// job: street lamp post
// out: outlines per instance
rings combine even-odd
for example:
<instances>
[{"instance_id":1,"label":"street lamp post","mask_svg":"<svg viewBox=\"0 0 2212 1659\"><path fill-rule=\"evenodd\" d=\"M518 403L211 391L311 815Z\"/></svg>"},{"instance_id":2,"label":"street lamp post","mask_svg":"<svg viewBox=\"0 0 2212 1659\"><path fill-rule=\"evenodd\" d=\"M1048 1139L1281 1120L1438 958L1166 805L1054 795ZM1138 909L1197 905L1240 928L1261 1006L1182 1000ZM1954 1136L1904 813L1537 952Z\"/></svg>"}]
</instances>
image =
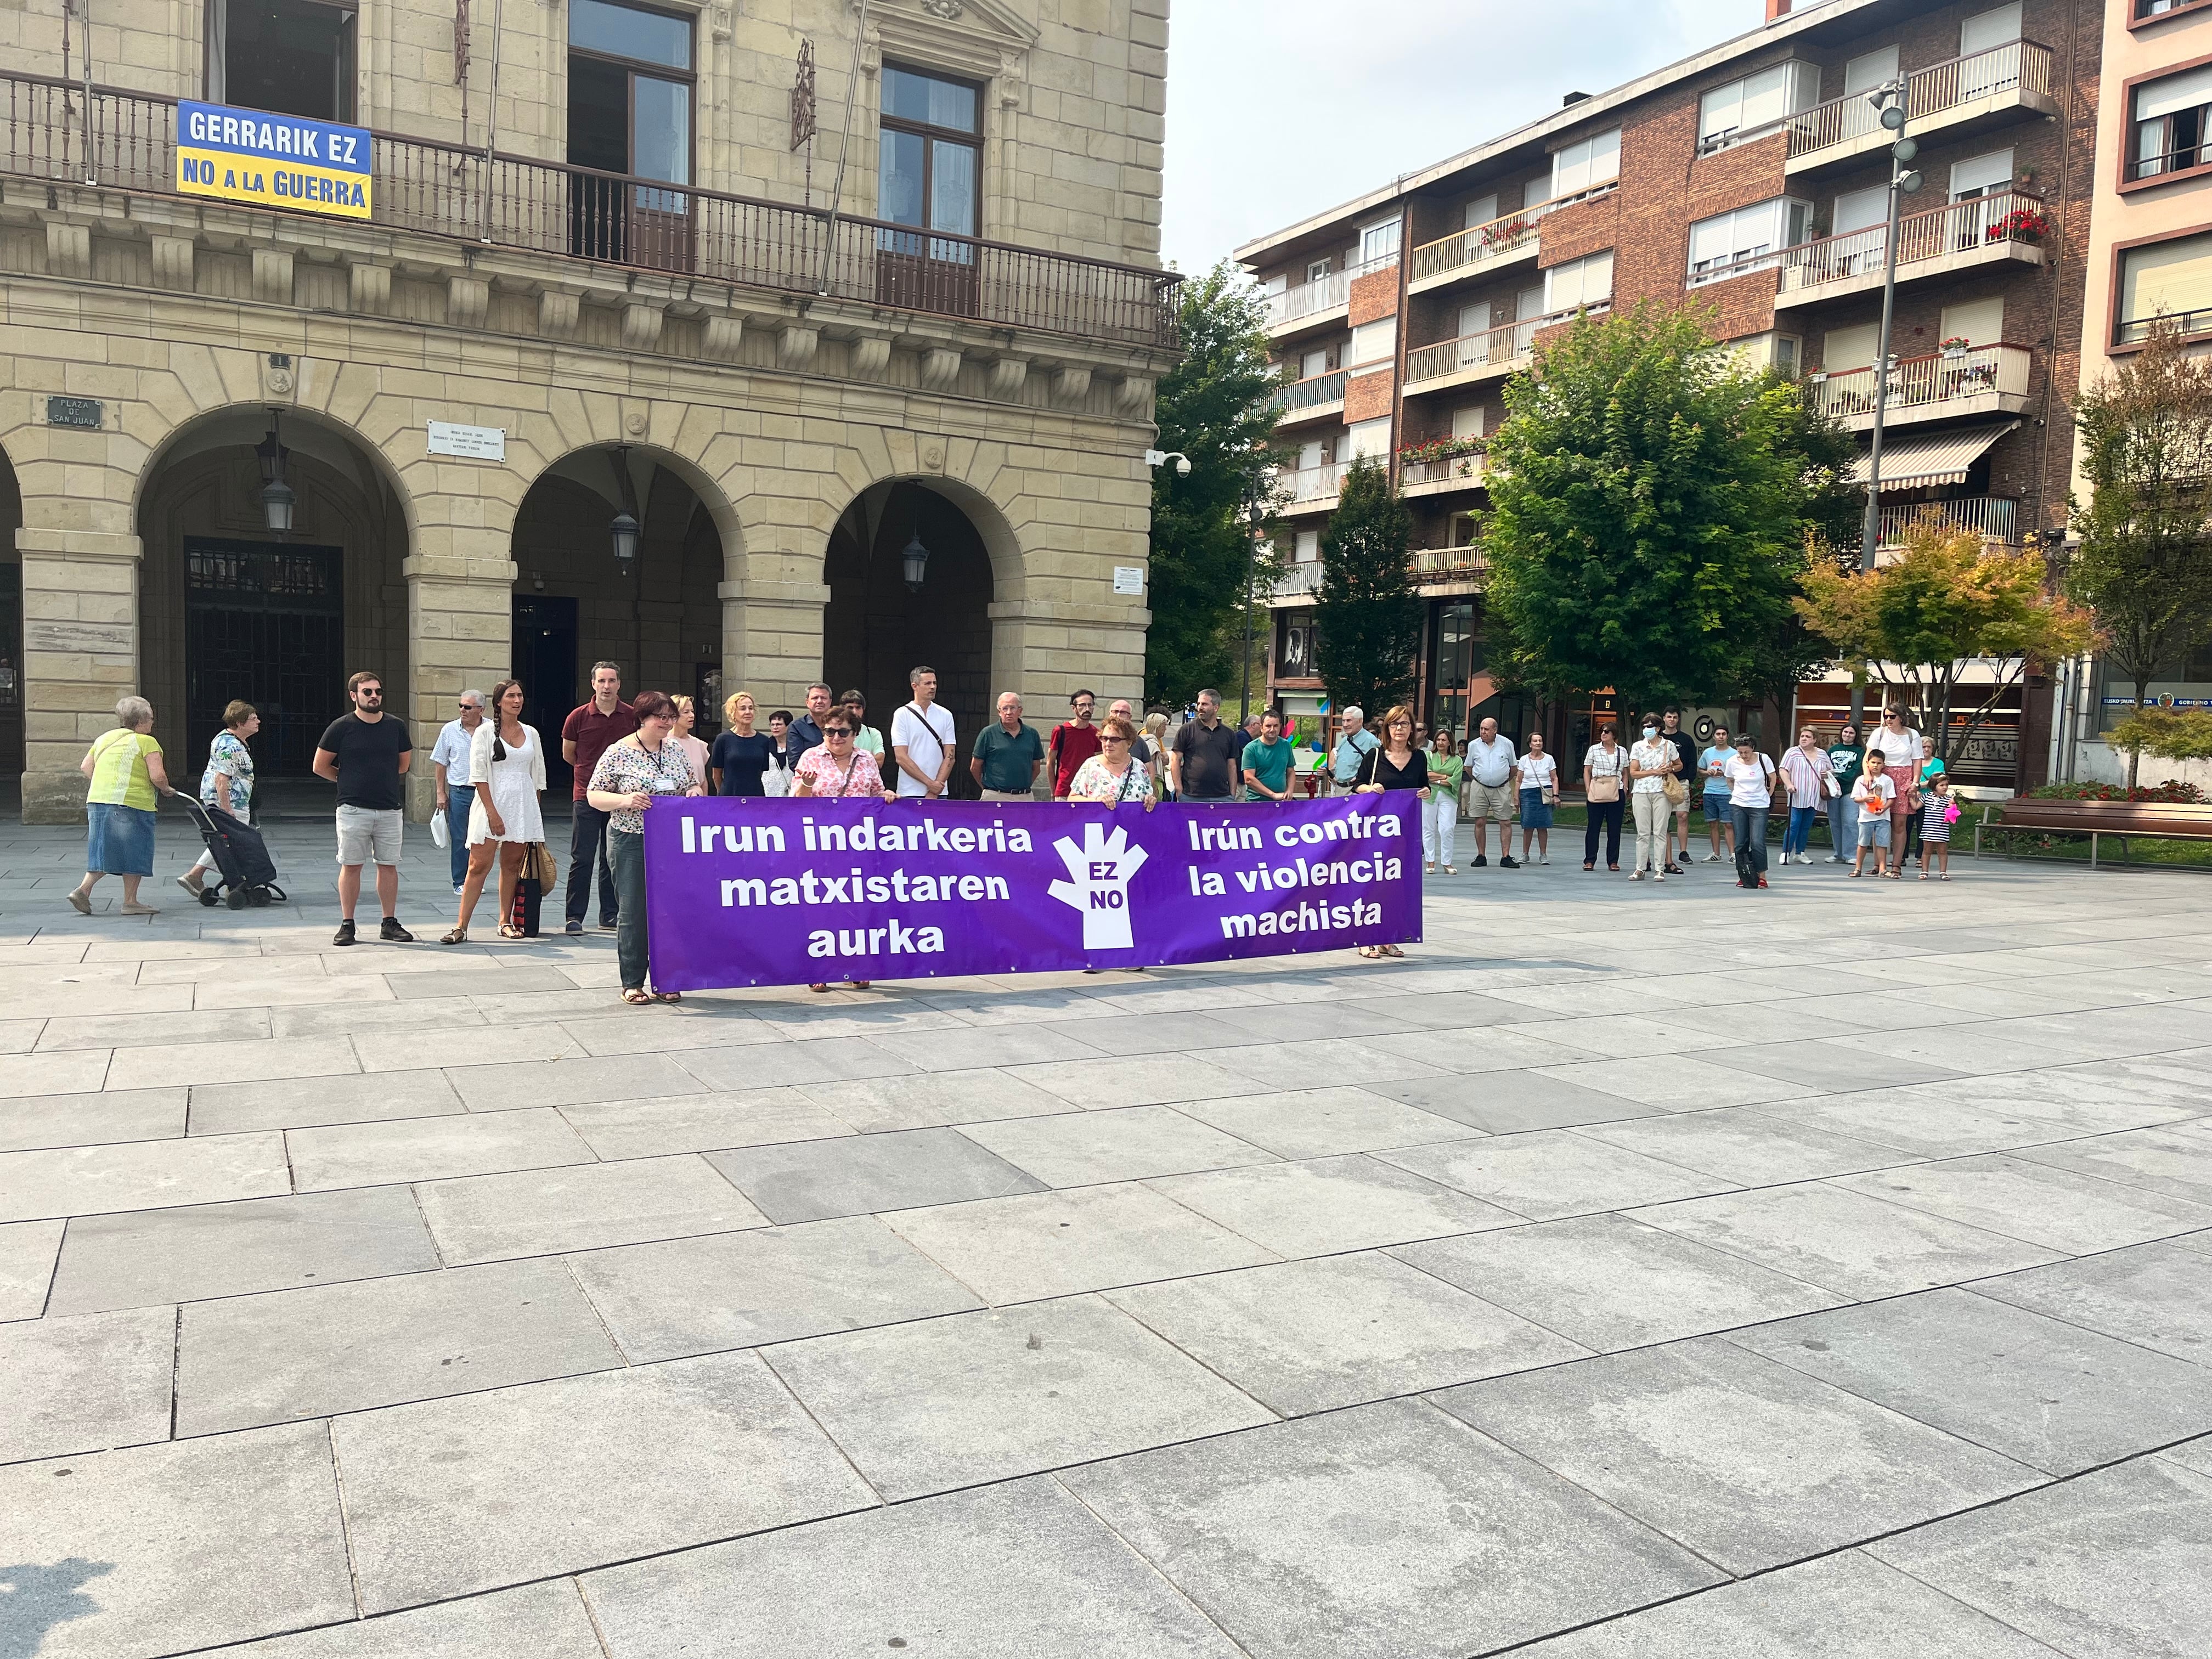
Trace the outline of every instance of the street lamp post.
<instances>
[{"instance_id":1,"label":"street lamp post","mask_svg":"<svg viewBox=\"0 0 2212 1659\"><path fill-rule=\"evenodd\" d=\"M1881 313L1876 362L1876 380L1860 564L1863 573L1875 568L1880 536L1879 491L1888 389L1895 365L1892 354L1893 327L1902 198L1920 189L1923 176L1909 167L1918 150L1916 141L1902 135L1906 120L1905 83L1901 76L1869 92L1869 100L1878 111L1881 126L1898 136L1890 150L1893 165L1887 195ZM1863 721L1865 694L1863 676L1855 674L1851 689L1850 719L1856 727Z\"/></svg>"}]
</instances>

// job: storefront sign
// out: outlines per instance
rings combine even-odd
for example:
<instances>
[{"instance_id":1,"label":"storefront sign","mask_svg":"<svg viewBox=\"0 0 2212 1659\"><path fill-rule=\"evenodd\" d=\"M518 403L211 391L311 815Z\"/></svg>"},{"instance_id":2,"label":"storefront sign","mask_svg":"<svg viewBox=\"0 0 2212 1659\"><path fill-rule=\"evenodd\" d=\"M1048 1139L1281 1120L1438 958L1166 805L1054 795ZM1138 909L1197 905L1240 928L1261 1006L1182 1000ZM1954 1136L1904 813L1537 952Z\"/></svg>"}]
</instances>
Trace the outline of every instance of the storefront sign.
<instances>
[{"instance_id":1,"label":"storefront sign","mask_svg":"<svg viewBox=\"0 0 2212 1659\"><path fill-rule=\"evenodd\" d=\"M655 986L670 990L1141 966L1291 954L1420 939L1421 878L1418 801L1407 793L1279 805L1073 806L1058 804L665 798L644 814L651 968Z\"/></svg>"},{"instance_id":2,"label":"storefront sign","mask_svg":"<svg viewBox=\"0 0 2212 1659\"><path fill-rule=\"evenodd\" d=\"M428 448L429 454L501 461L505 459L505 429L432 421L428 423Z\"/></svg>"},{"instance_id":3,"label":"storefront sign","mask_svg":"<svg viewBox=\"0 0 2212 1659\"><path fill-rule=\"evenodd\" d=\"M183 194L365 221L371 216L371 137L365 129L183 100L177 112L177 188Z\"/></svg>"}]
</instances>

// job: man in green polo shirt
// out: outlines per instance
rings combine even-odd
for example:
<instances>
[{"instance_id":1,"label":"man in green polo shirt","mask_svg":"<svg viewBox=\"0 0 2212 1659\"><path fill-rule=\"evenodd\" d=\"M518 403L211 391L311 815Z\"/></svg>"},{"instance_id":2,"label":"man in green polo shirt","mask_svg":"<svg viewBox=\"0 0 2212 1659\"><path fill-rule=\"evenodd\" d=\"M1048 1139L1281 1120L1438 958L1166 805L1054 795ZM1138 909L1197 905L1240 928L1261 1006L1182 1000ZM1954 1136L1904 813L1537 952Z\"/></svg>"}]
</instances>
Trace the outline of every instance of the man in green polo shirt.
<instances>
[{"instance_id":1,"label":"man in green polo shirt","mask_svg":"<svg viewBox=\"0 0 2212 1659\"><path fill-rule=\"evenodd\" d=\"M969 767L985 802L1032 799L1036 778L1045 760L1044 744L1036 732L1023 722L1023 700L1013 690L1002 693L997 701L998 721L978 736Z\"/></svg>"},{"instance_id":2,"label":"man in green polo shirt","mask_svg":"<svg viewBox=\"0 0 2212 1659\"><path fill-rule=\"evenodd\" d=\"M1282 717L1279 711L1270 710L1262 714L1260 737L1247 744L1241 758L1245 786L1243 799L1246 802L1285 801L1289 799L1291 774L1294 758L1293 745L1282 738Z\"/></svg>"}]
</instances>

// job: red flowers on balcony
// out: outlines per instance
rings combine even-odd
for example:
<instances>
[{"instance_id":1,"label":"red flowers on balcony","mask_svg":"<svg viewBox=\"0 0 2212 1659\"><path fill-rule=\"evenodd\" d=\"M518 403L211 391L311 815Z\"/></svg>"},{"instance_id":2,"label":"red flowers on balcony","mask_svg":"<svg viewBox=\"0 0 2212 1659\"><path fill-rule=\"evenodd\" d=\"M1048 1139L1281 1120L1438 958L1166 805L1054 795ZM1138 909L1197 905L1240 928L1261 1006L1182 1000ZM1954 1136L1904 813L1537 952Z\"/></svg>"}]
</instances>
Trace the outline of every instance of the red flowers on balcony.
<instances>
[{"instance_id":1,"label":"red flowers on balcony","mask_svg":"<svg viewBox=\"0 0 2212 1659\"><path fill-rule=\"evenodd\" d=\"M2038 245L2051 233L2051 221L2039 210L2022 207L2013 210L1989 226L1985 232L1985 241L1991 243L2014 240Z\"/></svg>"}]
</instances>

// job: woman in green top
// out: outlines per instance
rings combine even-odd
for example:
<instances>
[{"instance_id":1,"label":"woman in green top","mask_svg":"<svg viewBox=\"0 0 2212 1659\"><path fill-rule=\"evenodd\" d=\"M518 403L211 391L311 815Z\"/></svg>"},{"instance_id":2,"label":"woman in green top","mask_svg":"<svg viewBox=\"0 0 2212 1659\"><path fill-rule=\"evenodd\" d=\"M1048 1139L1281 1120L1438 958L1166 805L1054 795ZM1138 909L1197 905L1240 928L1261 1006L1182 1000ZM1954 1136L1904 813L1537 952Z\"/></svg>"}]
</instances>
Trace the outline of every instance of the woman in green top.
<instances>
[{"instance_id":1,"label":"woman in green top","mask_svg":"<svg viewBox=\"0 0 2212 1659\"><path fill-rule=\"evenodd\" d=\"M1427 762L1431 795L1422 817L1425 869L1430 872L1455 873L1454 859L1455 832L1465 759L1456 750L1451 728L1443 726L1437 731Z\"/></svg>"},{"instance_id":2,"label":"woman in green top","mask_svg":"<svg viewBox=\"0 0 2212 1659\"><path fill-rule=\"evenodd\" d=\"M1850 790L1863 771L1865 748L1860 726L1847 720L1840 728L1838 738L1827 750L1831 772L1842 793L1827 798L1826 805L1832 842L1832 862L1850 865L1856 857L1857 805Z\"/></svg>"},{"instance_id":3,"label":"woman in green top","mask_svg":"<svg viewBox=\"0 0 2212 1659\"><path fill-rule=\"evenodd\" d=\"M149 735L155 712L144 697L126 695L114 705L118 727L105 734L90 747L79 769L88 778L87 872L82 883L68 895L69 902L80 914L91 915L90 891L103 874L120 875L125 887L121 915L153 915L157 910L137 901L140 880L152 874L157 796L175 794L167 778L159 743Z\"/></svg>"}]
</instances>

